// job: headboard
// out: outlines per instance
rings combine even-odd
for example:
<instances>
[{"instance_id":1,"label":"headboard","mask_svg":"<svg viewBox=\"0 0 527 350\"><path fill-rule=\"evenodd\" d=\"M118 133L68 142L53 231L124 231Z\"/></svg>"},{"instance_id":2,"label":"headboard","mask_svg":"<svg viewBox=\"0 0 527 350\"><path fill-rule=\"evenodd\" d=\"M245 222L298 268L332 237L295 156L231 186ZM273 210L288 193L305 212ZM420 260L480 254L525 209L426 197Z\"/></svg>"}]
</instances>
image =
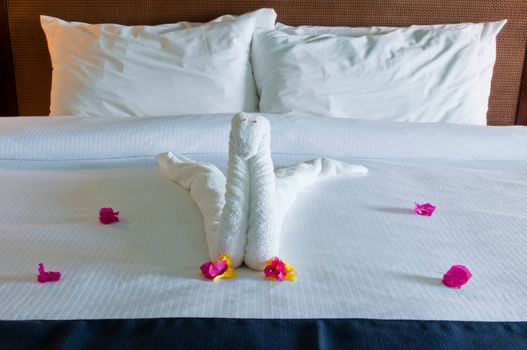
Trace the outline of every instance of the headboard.
<instances>
[{"instance_id":1,"label":"headboard","mask_svg":"<svg viewBox=\"0 0 527 350\"><path fill-rule=\"evenodd\" d=\"M527 124L527 73L524 68L527 37L527 1L511 0L295 0L52 0L0 0L0 92L0 115L47 115L49 111L49 96L51 81L51 66L45 39L39 24L39 14L45 14L71 21L79 21L91 23L156 24L183 21L206 21L223 14L239 14L264 7L274 8L277 12L279 21L292 25L306 24L360 26L374 25L403 26L414 24L425 24L492 21L508 18L509 22L498 37L498 50L488 114L489 123L493 125Z\"/></svg>"}]
</instances>

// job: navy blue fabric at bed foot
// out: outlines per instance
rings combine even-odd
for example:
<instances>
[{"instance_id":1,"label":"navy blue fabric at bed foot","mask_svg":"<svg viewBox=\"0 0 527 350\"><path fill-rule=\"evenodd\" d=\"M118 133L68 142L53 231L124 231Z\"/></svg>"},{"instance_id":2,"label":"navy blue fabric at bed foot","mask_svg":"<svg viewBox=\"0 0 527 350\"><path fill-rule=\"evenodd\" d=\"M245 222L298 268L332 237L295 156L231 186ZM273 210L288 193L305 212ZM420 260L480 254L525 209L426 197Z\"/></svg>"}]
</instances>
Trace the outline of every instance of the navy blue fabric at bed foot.
<instances>
[{"instance_id":1,"label":"navy blue fabric at bed foot","mask_svg":"<svg viewBox=\"0 0 527 350\"><path fill-rule=\"evenodd\" d=\"M476 322L342 319L294 320L191 318L161 318L155 319L32 321L0 321L0 349L177 349L267 349L432 349L527 349L527 322Z\"/></svg>"}]
</instances>

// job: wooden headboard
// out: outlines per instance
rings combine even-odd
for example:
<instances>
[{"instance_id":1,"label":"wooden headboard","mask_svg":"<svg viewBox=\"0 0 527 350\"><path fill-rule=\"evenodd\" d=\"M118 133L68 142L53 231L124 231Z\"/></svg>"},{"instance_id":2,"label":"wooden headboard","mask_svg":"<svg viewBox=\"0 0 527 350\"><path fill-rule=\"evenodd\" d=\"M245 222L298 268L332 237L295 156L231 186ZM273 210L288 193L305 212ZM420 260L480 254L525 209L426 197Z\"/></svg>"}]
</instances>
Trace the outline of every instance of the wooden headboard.
<instances>
[{"instance_id":1,"label":"wooden headboard","mask_svg":"<svg viewBox=\"0 0 527 350\"><path fill-rule=\"evenodd\" d=\"M527 37L527 1L511 0L295 0L52 0L0 0L0 115L47 115L49 111L49 95L51 83L51 66L45 39L39 24L39 15L44 14L62 18L66 20L93 23L147 24L151 25L181 21L206 21L224 14L239 14L264 7L274 8L278 14L278 21L292 25L304 24L360 26L374 25L405 26L413 24L427 24L494 21L507 18L509 22L498 37L498 48L488 115L489 123L493 125L527 124L527 72L524 68Z\"/></svg>"}]
</instances>

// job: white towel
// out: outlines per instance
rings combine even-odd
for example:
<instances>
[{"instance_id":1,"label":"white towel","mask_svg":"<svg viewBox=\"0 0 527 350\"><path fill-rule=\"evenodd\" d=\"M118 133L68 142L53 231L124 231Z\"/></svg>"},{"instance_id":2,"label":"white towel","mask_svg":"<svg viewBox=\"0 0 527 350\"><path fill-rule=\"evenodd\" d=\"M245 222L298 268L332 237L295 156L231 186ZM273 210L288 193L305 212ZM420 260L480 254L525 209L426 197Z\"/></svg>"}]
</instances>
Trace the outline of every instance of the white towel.
<instances>
[{"instance_id":1,"label":"white towel","mask_svg":"<svg viewBox=\"0 0 527 350\"><path fill-rule=\"evenodd\" d=\"M249 170L250 189L247 195L249 199L249 208L247 240L244 262L251 269L260 270L264 268L265 262L279 253L279 235L275 211L277 207L275 189L275 178L273 162L271 156L271 134L269 121L263 117L241 113L233 117L233 128L237 126L238 153L244 156Z\"/></svg>"},{"instance_id":2,"label":"white towel","mask_svg":"<svg viewBox=\"0 0 527 350\"><path fill-rule=\"evenodd\" d=\"M215 261L221 254L228 254L233 261L234 267L238 267L243 261L252 269L263 270L267 260L279 255L280 230L284 217L302 190L317 182L341 175L362 175L367 173L367 169L362 166L352 165L330 159L315 159L274 171L271 155L269 121L264 117L243 113L233 116L229 141L229 158L227 178L215 166L205 163L198 163L182 157L175 157L170 152L158 155L156 159L169 178L190 191L203 216L210 258Z\"/></svg>"},{"instance_id":3,"label":"white towel","mask_svg":"<svg viewBox=\"0 0 527 350\"><path fill-rule=\"evenodd\" d=\"M185 189L190 190L190 194L192 198L197 205L203 217L208 250L211 260L217 260L221 254L225 253L229 255L232 259L236 258L238 265L243 261L243 250L245 246L245 242L240 242L236 245L229 247L219 236L219 226L222 212L225 202L225 189L226 179L222 172L215 166L207 163L198 163L184 157L176 157L172 153L168 152L156 156L157 161L169 179L177 183Z\"/></svg>"},{"instance_id":4,"label":"white towel","mask_svg":"<svg viewBox=\"0 0 527 350\"><path fill-rule=\"evenodd\" d=\"M270 129L269 122L264 118L252 117L244 112L232 116L229 142L229 154L225 203L221 217L218 236L225 237L226 246L236 246L236 258L232 257L234 267L238 266L244 260L249 267L254 268L251 259L247 260L261 243L262 238L266 241L268 237L274 237L273 226L275 221L272 215L274 204L274 179L273 166L270 154Z\"/></svg>"},{"instance_id":5,"label":"white towel","mask_svg":"<svg viewBox=\"0 0 527 350\"><path fill-rule=\"evenodd\" d=\"M217 168L210 164L198 163L183 157L176 157L169 152L157 155L156 159L169 178L190 191L191 196L198 206L203 216L210 259L215 260L222 254L227 254L232 260L234 267L238 267L244 260L250 268L262 269L262 258L268 250L278 253L278 235L275 228L276 222L274 217L275 199L274 171L270 149L270 125L266 118L253 117L243 112L232 117L229 141L229 154L227 179Z\"/></svg>"},{"instance_id":6,"label":"white towel","mask_svg":"<svg viewBox=\"0 0 527 350\"><path fill-rule=\"evenodd\" d=\"M285 215L297 198L299 193L308 187L318 182L323 181L336 176L347 175L367 175L368 169L364 166L348 164L343 162L327 158L318 158L275 170L276 180L276 187L277 201L280 205L280 211L281 216Z\"/></svg>"}]
</instances>

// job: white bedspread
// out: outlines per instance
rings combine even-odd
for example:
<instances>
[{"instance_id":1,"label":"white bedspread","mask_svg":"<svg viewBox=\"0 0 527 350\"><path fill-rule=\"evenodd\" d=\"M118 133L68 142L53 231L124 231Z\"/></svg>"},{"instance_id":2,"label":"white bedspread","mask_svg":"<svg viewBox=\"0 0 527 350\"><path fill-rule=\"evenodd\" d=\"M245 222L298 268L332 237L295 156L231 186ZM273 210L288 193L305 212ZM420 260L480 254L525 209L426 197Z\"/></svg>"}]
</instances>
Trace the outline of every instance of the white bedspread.
<instances>
[{"instance_id":1,"label":"white bedspread","mask_svg":"<svg viewBox=\"0 0 527 350\"><path fill-rule=\"evenodd\" d=\"M368 177L333 180L303 193L286 219L280 256L298 270L298 281L278 283L264 280L258 272L238 268L238 278L214 283L201 279L198 266L208 258L202 219L188 192L168 181L151 156L169 150L198 160L211 162L225 169L230 115L137 119L17 118L0 120L0 319L69 319L178 317L293 318L358 318L450 320L527 321L527 129L368 122L351 120L269 116L273 129L274 162L279 166L323 155L368 166ZM460 291L441 285L442 274L453 264L465 264L474 276ZM122 223L106 226L98 223L98 209L107 205L120 211ZM61 282L41 284L35 281L39 261L48 269L63 273ZM412 210L414 201L434 203L438 208L432 217L416 216Z\"/></svg>"}]
</instances>

